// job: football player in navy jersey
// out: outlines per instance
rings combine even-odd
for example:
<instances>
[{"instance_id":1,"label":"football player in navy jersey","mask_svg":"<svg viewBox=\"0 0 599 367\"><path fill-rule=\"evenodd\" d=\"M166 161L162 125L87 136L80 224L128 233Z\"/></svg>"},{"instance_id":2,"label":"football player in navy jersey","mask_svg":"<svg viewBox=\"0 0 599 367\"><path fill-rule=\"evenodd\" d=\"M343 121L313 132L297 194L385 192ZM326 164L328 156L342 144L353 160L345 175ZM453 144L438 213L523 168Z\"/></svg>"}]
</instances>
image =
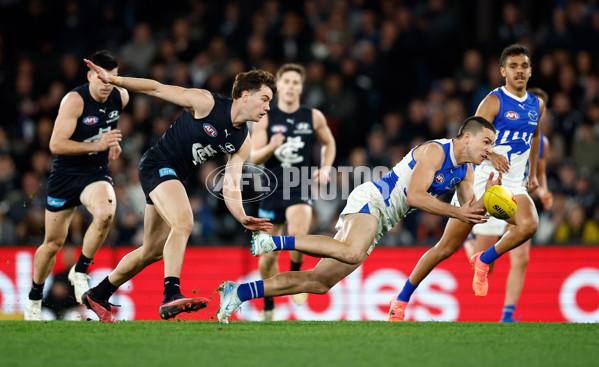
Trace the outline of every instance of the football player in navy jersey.
<instances>
[{"instance_id":1,"label":"football player in navy jersey","mask_svg":"<svg viewBox=\"0 0 599 367\"><path fill-rule=\"evenodd\" d=\"M322 146L321 167L312 174L320 184L327 184L330 180L330 169L335 159L336 149L335 142L324 115L319 110L300 105L300 98L305 77L305 70L301 65L289 63L281 66L277 72L277 105L272 107L265 117L267 121L255 125L252 132L252 148L249 160L255 164L263 164L276 176L277 180L270 180L272 193L261 201L258 216L262 218L269 218L275 226L268 234L281 236L286 222L288 235L304 235L308 233L312 218L311 197L302 197L301 186L290 187L285 193L281 184L286 177L284 170L291 168L312 167L313 144L317 139ZM259 267L262 280L270 278L278 273L278 252L274 252L260 256ZM266 297L262 315L264 321L272 321L274 317L274 301L272 297ZM303 260L303 254L293 250L290 255L291 261L291 271L300 271ZM293 302L300 305L306 303L307 293L292 295ZM284 194L290 195L286 199Z\"/></svg>"},{"instance_id":2,"label":"football player in navy jersey","mask_svg":"<svg viewBox=\"0 0 599 367\"><path fill-rule=\"evenodd\" d=\"M87 269L96 253L106 238L116 210L116 198L108 163L118 157L121 152L120 143L122 136L120 130L116 129L120 114L129 100L128 92L122 88L115 88L112 84L103 82L96 77L96 71L90 70L87 74L89 83L79 86L65 96L61 102L49 145L50 150L54 155L54 161L48 182L44 242L35 252L32 286L25 308L25 320L42 320L41 306L44 284L56 261L56 255L62 247L67 237L70 224L77 206L83 204L94 218L83 238L82 252L77 262L69 271L68 279L73 285L77 299L81 304L81 295L89 289ZM91 58L102 72L115 77L119 71L116 56L107 50L95 52Z\"/></svg>"},{"instance_id":3,"label":"football player in navy jersey","mask_svg":"<svg viewBox=\"0 0 599 367\"><path fill-rule=\"evenodd\" d=\"M482 198L486 188L486 178L492 173L503 173L502 184L514 194L518 205L517 213L506 222L515 225L498 242L490 244L485 251L478 252L469 260L474 271L473 288L476 296L485 297L488 291L488 275L490 264L503 254L527 241L535 234L538 226L538 216L534 203L529 195L537 188L537 165L540 145L539 122L545 110L545 106L542 100L526 90L527 84L532 72L529 50L524 46L514 43L503 50L500 59L500 73L506 80L505 85L492 91L479 105L476 114L492 122L497 130L497 140L489 157L476 168L474 178L474 191L477 198ZM410 298L417 287L428 274L441 262L456 252L466 240L471 231L479 237L497 235L494 224L501 221L492 217L487 222L477 225L454 219L449 219L442 237L434 247L422 256L396 299L392 300L388 321L403 321ZM454 205L460 205L455 194L453 200Z\"/></svg>"},{"instance_id":4,"label":"football player in navy jersey","mask_svg":"<svg viewBox=\"0 0 599 367\"><path fill-rule=\"evenodd\" d=\"M260 120L269 111L269 104L276 92L276 82L274 76L266 71L256 70L238 74L235 79L232 92L233 99L223 97L205 90L166 85L150 79L121 77L104 72L89 60L85 60L89 67L97 71L97 77L105 82L167 101L183 107L181 114L155 145L142 156L139 168L140 181L145 194L147 203L144 218L144 236L143 245L125 256L113 272L99 284L83 295L83 303L97 314L102 322L116 322L107 299L123 284L152 263L164 259L165 272L163 301L159 308L160 318L171 319L181 312L189 312L204 308L207 304L207 299L201 297L187 298L182 295L180 288L180 276L187 242L194 225L193 214L184 183L196 166L215 156L230 155L225 171L223 190L226 206L234 217L247 229L268 231L273 227L268 219L256 218L246 215L242 203L240 184L243 164L249 156L251 143L246 122Z\"/></svg>"},{"instance_id":5,"label":"football player in navy jersey","mask_svg":"<svg viewBox=\"0 0 599 367\"><path fill-rule=\"evenodd\" d=\"M309 255L323 258L312 271L293 271L279 274L269 279L240 284L230 281L223 282L219 288L220 306L217 315L219 322L227 323L230 316L243 302L251 299L305 293L324 294L336 284L355 270L364 262L382 236L413 210L420 209L438 215L454 218L473 224L484 222L488 217L484 215L484 205L481 199L476 201L473 188L474 169L472 164L479 164L486 159L496 138L494 126L482 117L475 116L464 120L455 139L441 139L428 141L414 148L381 179L360 185L352 191L336 225L337 233L334 238L313 235L297 236L273 236L259 232L253 233L251 253L255 256L280 250L295 250ZM453 187L457 188L462 206L458 207L443 202L436 198ZM494 178L491 174L486 183L487 187L501 183L501 173Z\"/></svg>"}]
</instances>

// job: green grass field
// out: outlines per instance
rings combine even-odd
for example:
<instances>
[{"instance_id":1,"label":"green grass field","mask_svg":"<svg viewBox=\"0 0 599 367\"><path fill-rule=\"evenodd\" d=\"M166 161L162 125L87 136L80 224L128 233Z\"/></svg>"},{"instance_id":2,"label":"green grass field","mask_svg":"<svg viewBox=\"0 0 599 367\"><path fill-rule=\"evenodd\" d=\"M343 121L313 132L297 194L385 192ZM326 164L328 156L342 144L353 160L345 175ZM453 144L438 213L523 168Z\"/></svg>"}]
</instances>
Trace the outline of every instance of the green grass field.
<instances>
[{"instance_id":1,"label":"green grass field","mask_svg":"<svg viewBox=\"0 0 599 367\"><path fill-rule=\"evenodd\" d=\"M225 326L214 322L139 321L116 324L103 324L96 322L42 322L0 321L0 333L3 342L0 347L0 366L8 366L211 366L477 366L481 367L506 366L599 366L599 324L520 323L516 324L484 323L428 322L389 323L385 322L233 322Z\"/></svg>"}]
</instances>

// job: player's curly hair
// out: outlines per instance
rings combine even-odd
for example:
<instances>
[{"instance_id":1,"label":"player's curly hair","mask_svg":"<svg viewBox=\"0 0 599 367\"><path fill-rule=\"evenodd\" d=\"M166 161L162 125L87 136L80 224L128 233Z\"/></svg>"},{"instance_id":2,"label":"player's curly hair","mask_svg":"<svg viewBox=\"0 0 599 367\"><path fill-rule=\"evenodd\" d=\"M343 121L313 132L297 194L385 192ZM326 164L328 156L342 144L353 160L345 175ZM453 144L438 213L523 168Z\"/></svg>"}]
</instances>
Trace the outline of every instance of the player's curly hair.
<instances>
[{"instance_id":1,"label":"player's curly hair","mask_svg":"<svg viewBox=\"0 0 599 367\"><path fill-rule=\"evenodd\" d=\"M275 95L277 90L275 77L269 72L262 70L251 70L251 71L240 73L236 75L232 90L232 98L235 99L240 98L243 91L252 91L259 90L264 85L268 87L272 90L273 96Z\"/></svg>"},{"instance_id":2,"label":"player's curly hair","mask_svg":"<svg viewBox=\"0 0 599 367\"><path fill-rule=\"evenodd\" d=\"M501 67L505 67L505 62L507 58L511 56L524 55L528 57L530 60L530 53L529 49L525 46L520 44L512 44L503 49L503 50L500 57L500 65Z\"/></svg>"}]
</instances>

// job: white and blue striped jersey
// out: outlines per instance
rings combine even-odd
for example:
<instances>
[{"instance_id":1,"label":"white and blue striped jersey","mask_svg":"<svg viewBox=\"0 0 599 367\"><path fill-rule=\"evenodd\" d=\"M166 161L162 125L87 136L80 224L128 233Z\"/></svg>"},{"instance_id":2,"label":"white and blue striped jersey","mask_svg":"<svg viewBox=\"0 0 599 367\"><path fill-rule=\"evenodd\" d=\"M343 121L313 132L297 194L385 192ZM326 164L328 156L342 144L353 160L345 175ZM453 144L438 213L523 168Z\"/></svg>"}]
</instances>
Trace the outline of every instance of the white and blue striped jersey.
<instances>
[{"instance_id":1,"label":"white and blue striped jersey","mask_svg":"<svg viewBox=\"0 0 599 367\"><path fill-rule=\"evenodd\" d=\"M347 214L360 213L367 213L379 218L379 230L368 253L372 250L382 235L393 227L410 212L414 210L407 205L407 189L410 183L414 168L416 164L413 153L421 144L413 149L383 177L375 181L365 183L355 188L350 195L335 228L340 229L343 225L344 219ZM422 144L435 143L441 145L445 153L445 158L441 168L435 172L433 181L427 190L433 197L437 197L454 187L464 179L467 173L469 164L459 165L456 160L453 147L453 139L439 139L426 142Z\"/></svg>"},{"instance_id":2,"label":"white and blue striped jersey","mask_svg":"<svg viewBox=\"0 0 599 367\"><path fill-rule=\"evenodd\" d=\"M506 90L504 86L496 89L490 93L495 95L499 98L500 104L499 111L493 123L497 131L497 138L492 152L505 156L508 160L510 164L509 172L503 175L503 181L506 186L515 185L513 186L521 185L526 180L527 174L527 167L533 135L539 121L540 115L540 106L539 99L534 95L528 92L522 97L518 97ZM484 160L481 166L492 166L491 160Z\"/></svg>"}]
</instances>

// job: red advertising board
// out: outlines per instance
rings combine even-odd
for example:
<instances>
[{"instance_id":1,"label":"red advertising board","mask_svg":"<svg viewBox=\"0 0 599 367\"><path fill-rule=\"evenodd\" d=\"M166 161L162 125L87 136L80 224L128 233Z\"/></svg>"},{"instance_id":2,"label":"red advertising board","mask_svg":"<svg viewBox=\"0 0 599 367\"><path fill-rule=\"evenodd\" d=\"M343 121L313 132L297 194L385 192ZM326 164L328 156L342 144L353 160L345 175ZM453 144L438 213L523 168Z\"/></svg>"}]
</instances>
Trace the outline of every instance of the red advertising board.
<instances>
[{"instance_id":1,"label":"red advertising board","mask_svg":"<svg viewBox=\"0 0 599 367\"><path fill-rule=\"evenodd\" d=\"M533 247L523 294L515 316L522 321L565 322L599 322L599 248L567 247ZM390 299L398 293L411 271L426 248L377 248L362 266L324 295L310 295L306 305L295 306L288 297L276 298L276 320L385 320ZM509 268L509 257L505 256L498 261L490 280L489 295L484 298L475 297L471 288L472 273L465 253L461 250L452 257L439 265L419 287L413 296L405 318L411 321L498 321L501 315L507 272ZM219 301L216 289L223 280L244 281L258 279L257 259L251 256L248 248L230 247L187 248L181 281L183 294L213 297L207 309L180 317L185 320L214 320ZM120 304L116 316L119 320L157 320L163 287L163 263L159 262L147 268L119 289L111 299L111 303ZM0 312L4 314L22 314L31 283L33 248L3 248L0 252ZM90 270L92 286L101 281L132 248L102 248ZM255 300L242 306L242 310L230 319L259 320L262 300ZM282 252L280 258L281 270L288 270L289 259L287 253ZM319 259L306 257L304 269L313 268ZM60 255L55 270L64 271ZM87 314L92 320L95 315Z\"/></svg>"}]
</instances>

